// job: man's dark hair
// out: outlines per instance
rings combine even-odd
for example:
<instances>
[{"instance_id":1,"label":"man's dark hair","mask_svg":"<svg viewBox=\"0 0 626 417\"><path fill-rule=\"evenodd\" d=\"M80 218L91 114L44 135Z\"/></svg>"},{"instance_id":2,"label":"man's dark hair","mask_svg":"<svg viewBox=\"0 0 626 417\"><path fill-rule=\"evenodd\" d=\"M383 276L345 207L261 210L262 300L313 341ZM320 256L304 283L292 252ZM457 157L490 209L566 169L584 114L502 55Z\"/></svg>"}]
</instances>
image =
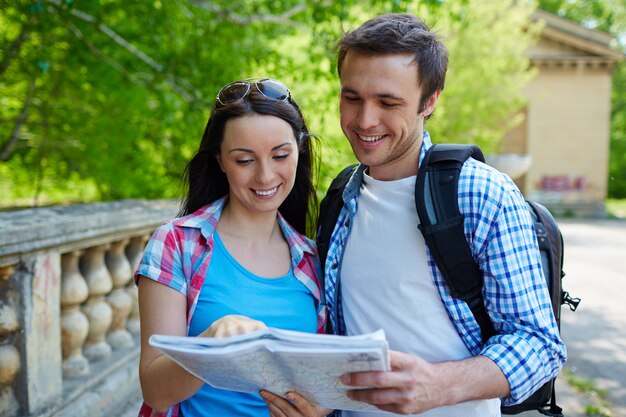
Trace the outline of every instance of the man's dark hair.
<instances>
[{"instance_id":1,"label":"man's dark hair","mask_svg":"<svg viewBox=\"0 0 626 417\"><path fill-rule=\"evenodd\" d=\"M420 112L424 110L428 99L438 90L443 91L448 62L448 52L438 35L431 31L429 27L421 20L415 16L408 14L387 14L372 18L356 29L345 34L338 42L338 72L341 77L341 66L346 56L349 51L373 55L388 54L400 54L409 53L414 54L417 65L417 73L419 85L422 89L422 96L420 100Z\"/></svg>"}]
</instances>

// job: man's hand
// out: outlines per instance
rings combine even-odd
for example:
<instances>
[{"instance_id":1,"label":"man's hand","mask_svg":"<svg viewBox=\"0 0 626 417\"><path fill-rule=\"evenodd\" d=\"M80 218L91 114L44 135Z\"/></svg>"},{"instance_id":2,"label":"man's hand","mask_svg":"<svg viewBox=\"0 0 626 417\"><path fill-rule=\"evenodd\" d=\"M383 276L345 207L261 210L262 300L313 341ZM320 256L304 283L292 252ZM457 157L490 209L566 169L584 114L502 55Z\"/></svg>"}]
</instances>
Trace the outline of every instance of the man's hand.
<instances>
[{"instance_id":1,"label":"man's hand","mask_svg":"<svg viewBox=\"0 0 626 417\"><path fill-rule=\"evenodd\" d=\"M268 327L263 322L249 318L249 317L237 315L227 315L213 322L209 328L198 336L211 337L226 337L248 333Z\"/></svg>"},{"instance_id":2,"label":"man's hand","mask_svg":"<svg viewBox=\"0 0 626 417\"><path fill-rule=\"evenodd\" d=\"M348 393L349 398L371 404L383 410L399 414L408 414L419 413L443 405L443 397L447 394L441 390L435 365L429 363L417 357L399 352L391 351L390 355L391 363L391 372L363 372L346 374L340 378L343 383L350 386L373 387L364 389L353 390Z\"/></svg>"},{"instance_id":3,"label":"man's hand","mask_svg":"<svg viewBox=\"0 0 626 417\"><path fill-rule=\"evenodd\" d=\"M461 403L466 401L504 397L510 394L508 382L501 370L491 359L481 355L461 360L431 364L418 357L400 352L390 351L391 372L366 372L346 374L340 378L343 383L351 386L368 388L352 390L347 394L351 399L371 404L383 410L399 414L408 414L421 413L433 408Z\"/></svg>"}]
</instances>

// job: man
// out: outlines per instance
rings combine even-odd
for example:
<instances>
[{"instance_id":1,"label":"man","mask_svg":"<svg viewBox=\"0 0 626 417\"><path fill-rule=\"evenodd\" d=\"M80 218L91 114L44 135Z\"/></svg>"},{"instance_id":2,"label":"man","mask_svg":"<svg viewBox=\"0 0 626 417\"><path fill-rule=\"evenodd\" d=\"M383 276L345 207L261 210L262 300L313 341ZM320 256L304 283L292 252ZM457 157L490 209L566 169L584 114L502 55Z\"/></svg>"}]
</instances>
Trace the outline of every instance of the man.
<instances>
[{"instance_id":1,"label":"man","mask_svg":"<svg viewBox=\"0 0 626 417\"><path fill-rule=\"evenodd\" d=\"M343 375L342 383L356 387L374 387L350 391L349 396L395 414L415 414L432 417L499 417L501 398L505 405L519 403L559 372L566 360L565 349L558 332L542 270L532 223L521 193L509 178L472 158L464 164L459 180L459 208L464 217L465 235L484 276L483 293L485 306L497 334L483 344L480 328L467 304L452 297L417 227L419 221L414 202L414 190L419 163L432 143L423 122L432 115L444 86L448 60L446 48L421 20L406 14L390 14L371 19L339 41L338 68L341 84L340 106L341 127L360 163L343 192L343 205L332 234L324 267L326 300L334 333L352 335L384 329L392 351L390 372L366 372ZM268 393L271 416L325 415L325 410L315 409L301 397L290 393L290 402ZM380 413L343 411L343 417L370 417Z\"/></svg>"},{"instance_id":2,"label":"man","mask_svg":"<svg viewBox=\"0 0 626 417\"><path fill-rule=\"evenodd\" d=\"M464 165L459 182L459 207L464 217L464 228L474 256L484 274L484 302L497 334L483 344L479 327L465 302L452 298L416 226L419 222L414 203L414 189L419 163L432 143L423 123L432 115L443 88L448 59L446 48L421 20L406 14L392 14L373 18L339 40L338 68L341 84L340 102L341 126L360 164L343 192L344 204L330 242L325 268L326 296L334 331L340 334L360 334L384 328L392 350L390 373L370 372L346 375L342 380L346 385L376 388L351 391L351 398L369 403L391 413L433 416L500 416L500 397L506 405L520 402L557 374L565 362L566 355L553 314L530 217L521 194L509 178L472 159ZM343 412L344 416L371 416L369 412Z\"/></svg>"}]
</instances>

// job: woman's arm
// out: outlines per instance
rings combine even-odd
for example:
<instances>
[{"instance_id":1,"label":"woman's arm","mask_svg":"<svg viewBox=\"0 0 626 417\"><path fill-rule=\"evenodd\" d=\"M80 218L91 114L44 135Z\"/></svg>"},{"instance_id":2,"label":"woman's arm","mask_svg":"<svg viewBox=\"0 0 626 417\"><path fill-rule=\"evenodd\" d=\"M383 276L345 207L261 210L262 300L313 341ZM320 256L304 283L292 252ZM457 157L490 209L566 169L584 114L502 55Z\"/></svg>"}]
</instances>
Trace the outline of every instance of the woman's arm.
<instances>
[{"instance_id":1,"label":"woman's arm","mask_svg":"<svg viewBox=\"0 0 626 417\"><path fill-rule=\"evenodd\" d=\"M141 330L141 349L139 374L143 397L146 404L161 412L165 412L171 407L195 394L203 385L202 381L189 373L157 349L148 344L149 337L154 334L159 334L179 336L186 336L186 315L187 301L183 294L167 286L141 276L138 283L138 290Z\"/></svg>"},{"instance_id":2,"label":"woman's arm","mask_svg":"<svg viewBox=\"0 0 626 417\"><path fill-rule=\"evenodd\" d=\"M161 334L179 336L187 336L186 316L187 300L181 293L171 288L147 278L141 277L138 283L141 326L141 350L139 375L145 403L162 413L178 403L194 395L202 386L204 382L196 377L189 373L157 349L148 344L149 337L154 334ZM237 335L265 328L265 323L242 316L228 315L214 322L209 328L199 335L206 337L224 337Z\"/></svg>"}]
</instances>

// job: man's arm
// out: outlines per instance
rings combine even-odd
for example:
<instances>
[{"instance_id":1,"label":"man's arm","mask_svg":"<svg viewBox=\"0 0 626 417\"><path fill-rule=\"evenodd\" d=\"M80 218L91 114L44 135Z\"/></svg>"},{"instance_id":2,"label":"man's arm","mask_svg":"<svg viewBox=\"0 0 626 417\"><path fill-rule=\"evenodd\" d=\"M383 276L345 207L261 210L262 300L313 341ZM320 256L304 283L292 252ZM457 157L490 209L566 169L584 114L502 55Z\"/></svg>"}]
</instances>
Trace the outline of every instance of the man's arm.
<instances>
[{"instance_id":1,"label":"man's arm","mask_svg":"<svg viewBox=\"0 0 626 417\"><path fill-rule=\"evenodd\" d=\"M486 308L497 334L489 339L478 354L489 358L499 367L509 382L510 394L502 398L504 406L519 403L556 375L565 363L566 357L565 347L560 337L541 264L540 254L532 220L522 194L508 178L499 187L491 187L491 197L498 202L498 209L483 209L483 213L493 212L493 216L488 215L479 220L474 235L475 249L484 278L483 292Z\"/></svg>"},{"instance_id":2,"label":"man's arm","mask_svg":"<svg viewBox=\"0 0 626 417\"><path fill-rule=\"evenodd\" d=\"M458 361L444 362L435 364L429 363L413 355L391 351L391 372L367 372L347 374L342 377L342 383L352 386L367 386L376 388L353 390L348 394L351 399L372 404L383 410L400 414L408 414L421 413L433 408L474 400L496 398L509 395L509 384L499 367L487 357L478 356Z\"/></svg>"}]
</instances>

